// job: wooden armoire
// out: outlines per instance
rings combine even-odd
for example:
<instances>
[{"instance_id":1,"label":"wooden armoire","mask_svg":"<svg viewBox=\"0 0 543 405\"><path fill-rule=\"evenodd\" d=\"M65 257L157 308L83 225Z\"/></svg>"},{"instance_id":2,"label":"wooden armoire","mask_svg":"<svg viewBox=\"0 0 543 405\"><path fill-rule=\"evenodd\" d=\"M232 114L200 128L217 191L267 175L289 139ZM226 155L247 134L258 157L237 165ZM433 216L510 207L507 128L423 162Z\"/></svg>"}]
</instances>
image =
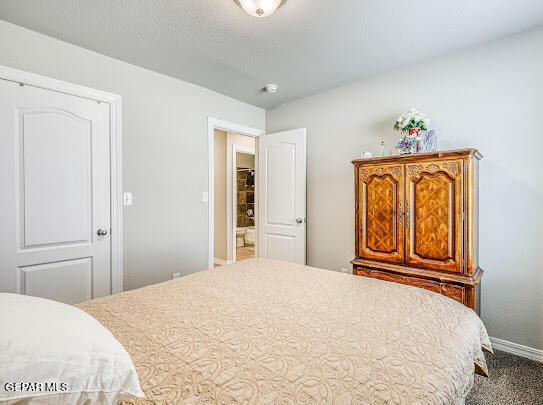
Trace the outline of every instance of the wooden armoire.
<instances>
[{"instance_id":1,"label":"wooden armoire","mask_svg":"<svg viewBox=\"0 0 543 405\"><path fill-rule=\"evenodd\" d=\"M451 151L362 159L353 161L355 172L355 208L356 214L355 257L352 262L354 274L418 287L442 294L464 304L479 313L480 293L480 283L483 272L478 265L478 163L482 156L475 148Z\"/></svg>"}]
</instances>

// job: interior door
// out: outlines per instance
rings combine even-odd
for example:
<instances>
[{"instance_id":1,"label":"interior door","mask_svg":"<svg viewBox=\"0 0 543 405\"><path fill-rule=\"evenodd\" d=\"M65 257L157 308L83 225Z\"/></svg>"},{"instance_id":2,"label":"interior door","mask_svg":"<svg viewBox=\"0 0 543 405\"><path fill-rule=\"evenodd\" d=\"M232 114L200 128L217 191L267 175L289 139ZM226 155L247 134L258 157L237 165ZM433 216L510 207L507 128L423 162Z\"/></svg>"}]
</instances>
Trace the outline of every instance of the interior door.
<instances>
[{"instance_id":1,"label":"interior door","mask_svg":"<svg viewBox=\"0 0 543 405\"><path fill-rule=\"evenodd\" d=\"M359 225L358 246L358 257L401 264L404 260L404 229L403 212L404 190L404 165L382 165L364 165L358 168L357 179L359 201L357 209Z\"/></svg>"},{"instance_id":2,"label":"interior door","mask_svg":"<svg viewBox=\"0 0 543 405\"><path fill-rule=\"evenodd\" d=\"M424 268L449 271L461 273L462 237L462 199L463 165L462 160L443 161L407 164L406 217L406 260L408 264Z\"/></svg>"},{"instance_id":3,"label":"interior door","mask_svg":"<svg viewBox=\"0 0 543 405\"><path fill-rule=\"evenodd\" d=\"M258 188L257 192L259 204L258 209L258 225L259 256L261 257L305 264L306 260L306 128L260 136L258 142Z\"/></svg>"},{"instance_id":4,"label":"interior door","mask_svg":"<svg viewBox=\"0 0 543 405\"><path fill-rule=\"evenodd\" d=\"M110 237L110 205L109 104L3 80L0 80L0 231L0 291L25 294L47 298L71 304L111 294Z\"/></svg>"}]
</instances>

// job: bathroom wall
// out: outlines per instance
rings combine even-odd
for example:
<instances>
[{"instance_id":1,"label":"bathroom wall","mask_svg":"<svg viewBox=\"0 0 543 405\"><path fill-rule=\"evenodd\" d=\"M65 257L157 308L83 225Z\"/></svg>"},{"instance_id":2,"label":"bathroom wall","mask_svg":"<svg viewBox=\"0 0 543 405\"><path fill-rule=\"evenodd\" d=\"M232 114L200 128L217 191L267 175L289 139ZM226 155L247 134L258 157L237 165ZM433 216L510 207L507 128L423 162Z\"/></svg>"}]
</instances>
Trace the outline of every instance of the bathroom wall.
<instances>
[{"instance_id":1,"label":"bathroom wall","mask_svg":"<svg viewBox=\"0 0 543 405\"><path fill-rule=\"evenodd\" d=\"M237 155L236 159L236 163L238 168L249 168L254 169L255 167L255 155L251 154L244 153L238 152Z\"/></svg>"},{"instance_id":2,"label":"bathroom wall","mask_svg":"<svg viewBox=\"0 0 543 405\"><path fill-rule=\"evenodd\" d=\"M226 190L227 184L227 148L227 133L219 130L215 130L214 137L214 258L227 261L227 219L226 202L227 194Z\"/></svg>"}]
</instances>

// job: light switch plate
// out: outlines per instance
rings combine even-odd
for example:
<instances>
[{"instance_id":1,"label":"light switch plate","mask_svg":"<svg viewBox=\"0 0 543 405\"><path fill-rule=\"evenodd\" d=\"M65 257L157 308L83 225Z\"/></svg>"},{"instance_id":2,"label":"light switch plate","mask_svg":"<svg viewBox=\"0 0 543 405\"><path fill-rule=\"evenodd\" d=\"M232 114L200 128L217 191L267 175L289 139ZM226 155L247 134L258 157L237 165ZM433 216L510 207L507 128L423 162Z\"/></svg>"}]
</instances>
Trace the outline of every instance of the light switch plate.
<instances>
[{"instance_id":1,"label":"light switch plate","mask_svg":"<svg viewBox=\"0 0 543 405\"><path fill-rule=\"evenodd\" d=\"M133 194L130 192L124 192L123 195L123 203L126 207L127 206L133 205Z\"/></svg>"}]
</instances>

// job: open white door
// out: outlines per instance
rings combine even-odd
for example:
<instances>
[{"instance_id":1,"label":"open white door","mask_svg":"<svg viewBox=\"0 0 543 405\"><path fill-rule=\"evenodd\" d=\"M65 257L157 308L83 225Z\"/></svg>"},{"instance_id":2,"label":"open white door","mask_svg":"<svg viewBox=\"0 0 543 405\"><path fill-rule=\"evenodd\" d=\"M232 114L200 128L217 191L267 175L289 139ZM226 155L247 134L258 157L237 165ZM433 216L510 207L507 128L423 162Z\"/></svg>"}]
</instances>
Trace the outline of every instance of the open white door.
<instances>
[{"instance_id":1,"label":"open white door","mask_svg":"<svg viewBox=\"0 0 543 405\"><path fill-rule=\"evenodd\" d=\"M258 142L258 222L258 235L259 257L281 260L305 264L306 260L306 128L260 136Z\"/></svg>"}]
</instances>

